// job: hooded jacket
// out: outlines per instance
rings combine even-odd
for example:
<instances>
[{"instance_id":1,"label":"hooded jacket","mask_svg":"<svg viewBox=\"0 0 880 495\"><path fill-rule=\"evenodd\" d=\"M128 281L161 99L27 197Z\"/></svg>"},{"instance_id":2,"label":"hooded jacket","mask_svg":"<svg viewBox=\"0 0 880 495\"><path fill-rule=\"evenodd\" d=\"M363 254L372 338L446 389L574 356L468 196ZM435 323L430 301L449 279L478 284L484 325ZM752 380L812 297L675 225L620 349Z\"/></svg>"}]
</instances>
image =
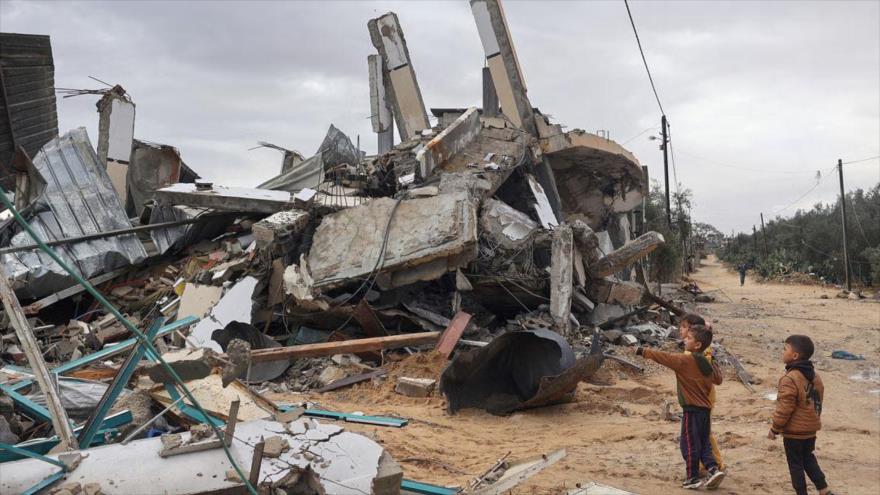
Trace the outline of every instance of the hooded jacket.
<instances>
[{"instance_id":1,"label":"hooded jacket","mask_svg":"<svg viewBox=\"0 0 880 495\"><path fill-rule=\"evenodd\" d=\"M824 387L821 379L816 373L812 362L808 360L801 360L786 365L786 374L779 380L776 407L773 417L771 430L777 434L783 434L784 438L799 439L808 439L816 436L816 432L821 429L821 417L822 403L824 396Z\"/></svg>"},{"instance_id":2,"label":"hooded jacket","mask_svg":"<svg viewBox=\"0 0 880 495\"><path fill-rule=\"evenodd\" d=\"M710 399L714 386L722 384L722 375L716 363L712 362L702 353L693 353L689 354L671 353L650 349L638 348L637 353L648 359L652 360L675 371L677 382L677 392L679 403L684 411L701 410L711 410L713 404Z\"/></svg>"}]
</instances>

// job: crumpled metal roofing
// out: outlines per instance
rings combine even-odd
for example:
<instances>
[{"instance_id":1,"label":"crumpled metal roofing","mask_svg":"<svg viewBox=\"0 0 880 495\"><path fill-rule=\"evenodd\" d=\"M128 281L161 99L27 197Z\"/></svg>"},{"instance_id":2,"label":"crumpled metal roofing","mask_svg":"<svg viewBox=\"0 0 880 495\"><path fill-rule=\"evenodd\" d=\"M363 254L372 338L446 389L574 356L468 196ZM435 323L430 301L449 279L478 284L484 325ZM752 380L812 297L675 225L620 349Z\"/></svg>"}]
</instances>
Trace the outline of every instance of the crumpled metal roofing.
<instances>
[{"instance_id":1,"label":"crumpled metal roofing","mask_svg":"<svg viewBox=\"0 0 880 495\"><path fill-rule=\"evenodd\" d=\"M320 147L315 155L301 162L294 165L287 171L260 184L257 188L296 192L304 188L316 188L324 179L325 172L329 169L343 163L354 165L358 164L363 155L345 134L336 127L331 125Z\"/></svg>"},{"instance_id":2,"label":"crumpled metal roofing","mask_svg":"<svg viewBox=\"0 0 880 495\"><path fill-rule=\"evenodd\" d=\"M40 197L30 205L26 219L43 240L49 241L133 227L113 187L105 168L101 165L84 128L77 128L46 143L33 160L34 167L46 185ZM143 245L134 233L114 237L62 245L54 248L61 258L83 276L89 278L127 265L141 263L147 255ZM0 265L21 298L36 298L45 296L71 286L74 282L60 266L39 249L0 255ZM11 237L10 246L26 245L33 243L27 233L20 231Z\"/></svg>"}]
</instances>

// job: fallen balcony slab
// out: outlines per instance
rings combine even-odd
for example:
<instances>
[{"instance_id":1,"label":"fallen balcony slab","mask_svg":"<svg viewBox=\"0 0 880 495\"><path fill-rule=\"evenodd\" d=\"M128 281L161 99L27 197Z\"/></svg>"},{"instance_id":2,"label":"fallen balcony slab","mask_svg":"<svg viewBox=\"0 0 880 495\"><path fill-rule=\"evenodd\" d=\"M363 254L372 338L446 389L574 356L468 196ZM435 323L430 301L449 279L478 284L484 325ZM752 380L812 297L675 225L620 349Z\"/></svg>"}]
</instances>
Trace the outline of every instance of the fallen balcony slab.
<instances>
[{"instance_id":1,"label":"fallen balcony slab","mask_svg":"<svg viewBox=\"0 0 880 495\"><path fill-rule=\"evenodd\" d=\"M283 486L285 478L294 482L299 475L311 472L324 493L343 495L361 495L368 492L377 495L397 495L403 475L399 469L386 469L397 465L381 446L367 437L346 431L335 425L323 424L311 419L302 418L286 424L267 420L258 420L238 423L229 449L237 464L245 469L253 463L255 446L264 437L280 436L289 445L276 457L264 457L258 463L258 485ZM87 449L88 456L77 467L76 476L84 482L100 482L102 494L109 495L144 493L144 486L150 486L149 492L170 495L191 495L200 494L229 495L243 493L243 481L226 475L233 468L222 449L218 448L164 458L158 455L163 447L162 437L156 437ZM54 472L55 467L39 460L28 459L0 464L0 493L22 493ZM395 489L373 490L374 486L396 485ZM180 434L183 441L189 440L190 432Z\"/></svg>"},{"instance_id":2,"label":"fallen balcony slab","mask_svg":"<svg viewBox=\"0 0 880 495\"><path fill-rule=\"evenodd\" d=\"M212 185L209 189L199 190L196 184L184 183L178 183L155 191L155 197L160 203L168 206L179 205L206 208L223 211L233 211L245 213L264 213L271 214L286 209L294 208L294 201L291 193L286 191Z\"/></svg>"}]
</instances>

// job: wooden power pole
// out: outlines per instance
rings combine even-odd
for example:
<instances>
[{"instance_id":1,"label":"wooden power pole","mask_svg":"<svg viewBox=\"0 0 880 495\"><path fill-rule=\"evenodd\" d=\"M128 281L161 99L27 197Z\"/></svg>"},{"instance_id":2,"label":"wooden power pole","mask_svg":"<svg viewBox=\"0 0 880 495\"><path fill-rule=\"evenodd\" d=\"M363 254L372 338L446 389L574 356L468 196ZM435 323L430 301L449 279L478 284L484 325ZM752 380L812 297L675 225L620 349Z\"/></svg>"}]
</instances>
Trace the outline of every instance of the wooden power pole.
<instances>
[{"instance_id":1,"label":"wooden power pole","mask_svg":"<svg viewBox=\"0 0 880 495\"><path fill-rule=\"evenodd\" d=\"M671 230L671 213L670 194L669 177L668 154L667 150L668 146L667 120L665 115L662 115L661 119L662 145L664 165L665 185L665 193L666 209L667 225Z\"/></svg>"},{"instance_id":2,"label":"wooden power pole","mask_svg":"<svg viewBox=\"0 0 880 495\"><path fill-rule=\"evenodd\" d=\"M762 232L764 248L764 254L766 258L768 255L768 248L767 233L765 227L763 215L763 213L760 214L760 215L762 227Z\"/></svg>"},{"instance_id":3,"label":"wooden power pole","mask_svg":"<svg viewBox=\"0 0 880 495\"><path fill-rule=\"evenodd\" d=\"M843 250L844 264L845 280L847 291L851 291L852 290L849 261L848 256L848 236L847 225L846 202L844 187L842 167L842 160L838 159L838 165L840 192L841 195L840 204L842 219Z\"/></svg>"}]
</instances>

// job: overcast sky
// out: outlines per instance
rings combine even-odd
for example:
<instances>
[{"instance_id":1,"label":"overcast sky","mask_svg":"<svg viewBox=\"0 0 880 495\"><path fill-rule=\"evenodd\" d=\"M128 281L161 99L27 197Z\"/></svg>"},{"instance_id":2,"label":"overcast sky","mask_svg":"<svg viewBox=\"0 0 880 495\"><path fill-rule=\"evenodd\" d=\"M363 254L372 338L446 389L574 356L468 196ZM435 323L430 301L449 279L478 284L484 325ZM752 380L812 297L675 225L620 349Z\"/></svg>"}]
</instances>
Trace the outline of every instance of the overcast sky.
<instances>
[{"instance_id":1,"label":"overcast sky","mask_svg":"<svg viewBox=\"0 0 880 495\"><path fill-rule=\"evenodd\" d=\"M136 138L178 146L185 161L204 177L226 185L253 186L279 172L281 153L266 149L247 151L260 139L313 155L331 122L374 153L377 140L371 130L366 57L373 52L366 21L391 10L400 18L427 107L479 106L483 52L467 1L179 2L146 1L92 2L0 1L0 31L51 35L58 88L100 88L89 76L125 86L137 104ZM725 231L750 230L763 211L766 219L836 197L837 176L828 173L839 158L848 161L880 155L880 1L673 2L633 1L631 7L672 131L678 181L694 192L694 216ZM648 137L661 120L622 1L507 1L504 5L532 103L567 127L610 131L612 137L634 152L655 179L662 179L662 154ZM60 132L84 125L96 145L97 116L92 95L58 100ZM880 180L880 159L845 166L847 189L872 186ZM818 187L785 210L816 183L816 170L824 177Z\"/></svg>"}]
</instances>

